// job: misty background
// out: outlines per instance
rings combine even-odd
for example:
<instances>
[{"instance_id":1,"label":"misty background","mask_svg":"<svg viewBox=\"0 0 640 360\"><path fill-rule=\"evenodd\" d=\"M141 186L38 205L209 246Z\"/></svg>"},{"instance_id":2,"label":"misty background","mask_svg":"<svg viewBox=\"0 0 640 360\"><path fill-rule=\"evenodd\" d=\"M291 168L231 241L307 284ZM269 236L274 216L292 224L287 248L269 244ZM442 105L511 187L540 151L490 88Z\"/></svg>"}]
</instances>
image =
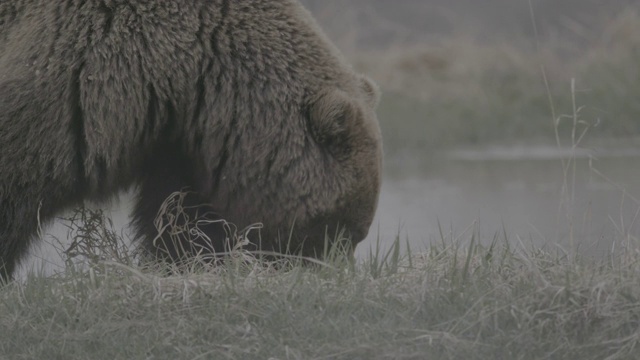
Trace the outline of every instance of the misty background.
<instances>
[{"instance_id":1,"label":"misty background","mask_svg":"<svg viewBox=\"0 0 640 360\"><path fill-rule=\"evenodd\" d=\"M603 32L615 17L637 5L637 1L629 0L530 0L410 0L390 1L386 0L301 0L303 4L312 12L331 39L344 51L349 52L365 49L386 49L400 45L421 44L440 41L454 35L471 35L478 40L491 41L507 41L529 48L535 43L531 8L542 40L559 37L578 42L583 44L566 44L571 47L583 45L599 40Z\"/></svg>"},{"instance_id":2,"label":"misty background","mask_svg":"<svg viewBox=\"0 0 640 360\"><path fill-rule=\"evenodd\" d=\"M487 243L496 239L522 245L533 244L599 256L637 241L640 190L639 149L640 117L640 22L637 1L605 0L303 0L332 41L341 49L357 70L370 75L384 91L378 111L384 140L385 174L378 212L368 238L359 246L356 253L361 258L376 244L387 247L398 237L419 251L430 243L475 238ZM57 254L51 245L36 249L24 269L44 266L55 271ZM125 194L108 209L117 227L125 233L131 194ZM63 222L45 230L47 242L52 242L52 236L63 239L68 235Z\"/></svg>"},{"instance_id":3,"label":"misty background","mask_svg":"<svg viewBox=\"0 0 640 360\"><path fill-rule=\"evenodd\" d=\"M377 80L384 94L378 111L385 145L385 179L377 218L367 243L359 247L361 255L378 240L384 245L397 236L418 248L435 241L478 238L486 243L498 238L517 244L532 244L597 256L610 253L637 241L640 188L637 183L640 123L640 19L637 0L454 0L406 0L393 2L382 0L304 0L328 35L359 69Z\"/></svg>"}]
</instances>

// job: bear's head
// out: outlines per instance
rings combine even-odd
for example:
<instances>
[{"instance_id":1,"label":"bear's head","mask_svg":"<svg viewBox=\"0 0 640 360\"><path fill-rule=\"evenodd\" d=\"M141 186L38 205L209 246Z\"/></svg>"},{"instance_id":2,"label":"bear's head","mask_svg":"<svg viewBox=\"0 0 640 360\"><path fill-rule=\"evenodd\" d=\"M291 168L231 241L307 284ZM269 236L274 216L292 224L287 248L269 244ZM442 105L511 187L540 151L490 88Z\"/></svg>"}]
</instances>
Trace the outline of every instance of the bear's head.
<instances>
[{"instance_id":1,"label":"bear's head","mask_svg":"<svg viewBox=\"0 0 640 360\"><path fill-rule=\"evenodd\" d=\"M239 144L234 147L243 151L229 151L225 167L218 171L217 191L213 192L213 203L218 214L241 229L251 228L253 224L262 224L260 230L251 230L246 238L261 251L298 254L319 259L337 238L345 240L351 250L366 237L374 217L380 191L382 164L382 140L375 111L379 97L379 91L373 82L366 77L350 72L344 72L338 81L321 81L311 84L300 98L288 102L276 96L272 106L261 105L255 125L247 126L225 142Z\"/></svg>"},{"instance_id":2,"label":"bear's head","mask_svg":"<svg viewBox=\"0 0 640 360\"><path fill-rule=\"evenodd\" d=\"M382 159L382 139L375 110L379 99L379 90L368 77L352 74L351 78L340 85L321 89L308 97L302 110L302 119L306 126L302 143L290 148L289 162L279 177L275 178L281 190L278 200L273 203L272 211L280 213L265 217L275 222L265 221L261 235L262 249L280 252L290 252L318 258L339 239L347 240L347 250L353 251L355 245L367 236L377 207L381 183Z\"/></svg>"},{"instance_id":3,"label":"bear's head","mask_svg":"<svg viewBox=\"0 0 640 360\"><path fill-rule=\"evenodd\" d=\"M379 91L373 82L364 76L358 76L355 86L350 90L336 89L327 89L319 93L310 106L308 119L311 137L324 152L325 175L330 184L323 189L328 192L320 195L317 204L327 208L317 210L318 218L310 221L306 236L309 243L316 236L313 247L326 236L330 240L343 230L354 246L366 237L372 222L377 205L380 190L382 165L382 140L375 111L379 98ZM323 198L331 201L323 202Z\"/></svg>"}]
</instances>

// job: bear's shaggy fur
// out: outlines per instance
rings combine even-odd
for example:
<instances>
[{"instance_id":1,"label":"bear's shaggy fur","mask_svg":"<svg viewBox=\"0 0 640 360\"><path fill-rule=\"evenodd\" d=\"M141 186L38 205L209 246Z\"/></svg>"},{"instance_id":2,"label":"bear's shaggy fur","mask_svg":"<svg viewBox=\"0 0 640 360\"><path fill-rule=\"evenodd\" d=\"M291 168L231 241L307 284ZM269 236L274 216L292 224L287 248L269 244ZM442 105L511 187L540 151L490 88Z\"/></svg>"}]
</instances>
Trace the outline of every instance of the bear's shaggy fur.
<instances>
[{"instance_id":1,"label":"bear's shaggy fur","mask_svg":"<svg viewBox=\"0 0 640 360\"><path fill-rule=\"evenodd\" d=\"M103 200L134 184L139 188L133 219L141 246L152 251L159 244L153 241L159 232L152 223L164 199L175 191L189 188L191 204L208 204L209 210L241 228L257 222L264 223L257 246L264 250L297 253L307 256L320 256L327 233L346 228L354 245L366 236L374 214L379 193L381 165L381 139L374 110L378 97L377 88L366 78L355 73L319 29L307 11L295 0L17 0L0 2L0 262L2 276L8 279L27 250L40 220L49 220L62 210L89 200ZM184 254L169 248L170 261ZM212 251L223 249L214 243Z\"/></svg>"}]
</instances>

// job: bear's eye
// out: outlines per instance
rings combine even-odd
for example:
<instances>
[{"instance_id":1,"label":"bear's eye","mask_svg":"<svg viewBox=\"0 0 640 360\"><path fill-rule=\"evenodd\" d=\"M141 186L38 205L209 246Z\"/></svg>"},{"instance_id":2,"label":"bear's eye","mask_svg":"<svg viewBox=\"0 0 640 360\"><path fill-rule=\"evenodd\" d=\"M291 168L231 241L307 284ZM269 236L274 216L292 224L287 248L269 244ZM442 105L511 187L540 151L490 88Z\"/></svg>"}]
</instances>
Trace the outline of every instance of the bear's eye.
<instances>
[{"instance_id":1,"label":"bear's eye","mask_svg":"<svg viewBox=\"0 0 640 360\"><path fill-rule=\"evenodd\" d=\"M309 114L309 124L312 136L317 143L326 147L334 156L348 154L351 148L351 142L354 132L357 128L357 124L361 116L359 107L356 102L350 99L344 91L334 90L325 93L311 106Z\"/></svg>"},{"instance_id":2,"label":"bear's eye","mask_svg":"<svg viewBox=\"0 0 640 360\"><path fill-rule=\"evenodd\" d=\"M343 139L348 135L346 126L347 114L343 113L338 113L334 114L327 114L324 120L317 122L312 128L313 136L318 143L325 144L335 143Z\"/></svg>"}]
</instances>

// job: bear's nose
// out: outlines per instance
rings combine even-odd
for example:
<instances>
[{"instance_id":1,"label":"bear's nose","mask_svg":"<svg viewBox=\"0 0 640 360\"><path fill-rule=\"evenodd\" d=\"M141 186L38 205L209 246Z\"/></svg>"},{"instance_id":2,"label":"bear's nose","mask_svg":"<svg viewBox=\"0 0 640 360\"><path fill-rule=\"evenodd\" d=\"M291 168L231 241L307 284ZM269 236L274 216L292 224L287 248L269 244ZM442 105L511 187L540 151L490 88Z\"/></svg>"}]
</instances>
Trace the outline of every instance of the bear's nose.
<instances>
[{"instance_id":1,"label":"bear's nose","mask_svg":"<svg viewBox=\"0 0 640 360\"><path fill-rule=\"evenodd\" d=\"M362 226L353 225L347 227L345 233L345 237L346 237L351 240L354 244L356 244L363 240L366 236L368 232L368 227L366 228Z\"/></svg>"}]
</instances>

